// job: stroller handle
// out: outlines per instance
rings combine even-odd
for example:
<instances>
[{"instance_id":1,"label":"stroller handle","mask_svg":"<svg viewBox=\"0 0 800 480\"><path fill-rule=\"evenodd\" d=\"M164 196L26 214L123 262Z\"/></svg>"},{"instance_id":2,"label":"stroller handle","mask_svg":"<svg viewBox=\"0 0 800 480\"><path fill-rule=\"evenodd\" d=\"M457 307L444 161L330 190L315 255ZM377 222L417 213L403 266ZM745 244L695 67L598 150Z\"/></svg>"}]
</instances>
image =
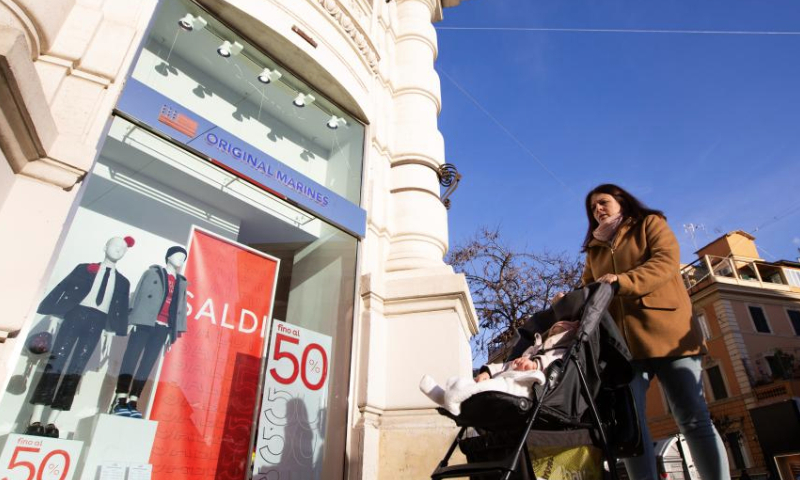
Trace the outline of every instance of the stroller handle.
<instances>
[{"instance_id":1,"label":"stroller handle","mask_svg":"<svg viewBox=\"0 0 800 480\"><path fill-rule=\"evenodd\" d=\"M580 328L578 332L578 338L583 340L589 336L597 327L604 313L610 304L614 296L614 289L610 284L597 282L593 282L583 287L583 289L586 300L580 322Z\"/></svg>"}]
</instances>

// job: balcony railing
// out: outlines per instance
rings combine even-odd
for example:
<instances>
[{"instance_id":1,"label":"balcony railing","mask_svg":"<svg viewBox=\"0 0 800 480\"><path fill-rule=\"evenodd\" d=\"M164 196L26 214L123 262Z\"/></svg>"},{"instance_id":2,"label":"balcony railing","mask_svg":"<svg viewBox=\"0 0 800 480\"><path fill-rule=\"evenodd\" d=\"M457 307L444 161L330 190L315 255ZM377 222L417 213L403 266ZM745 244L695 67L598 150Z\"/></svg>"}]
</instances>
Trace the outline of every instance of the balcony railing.
<instances>
[{"instance_id":1,"label":"balcony railing","mask_svg":"<svg viewBox=\"0 0 800 480\"><path fill-rule=\"evenodd\" d=\"M772 403L800 396L800 379L788 379L784 380L776 380L770 383L754 387L753 392L756 399L761 403Z\"/></svg>"},{"instance_id":2,"label":"balcony railing","mask_svg":"<svg viewBox=\"0 0 800 480\"><path fill-rule=\"evenodd\" d=\"M706 255L682 268L681 272L686 288L691 289L696 286L712 281L752 286L781 290L792 290L791 286L782 267L764 262L732 255L724 257L711 255Z\"/></svg>"}]
</instances>

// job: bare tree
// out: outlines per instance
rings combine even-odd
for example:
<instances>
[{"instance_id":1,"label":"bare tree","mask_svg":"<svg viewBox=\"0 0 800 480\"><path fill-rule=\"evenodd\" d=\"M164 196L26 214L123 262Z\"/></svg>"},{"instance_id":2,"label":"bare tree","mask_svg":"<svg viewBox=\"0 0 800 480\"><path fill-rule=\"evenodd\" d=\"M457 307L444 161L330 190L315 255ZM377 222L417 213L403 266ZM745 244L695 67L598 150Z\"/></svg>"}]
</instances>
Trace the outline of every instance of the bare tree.
<instances>
[{"instance_id":1,"label":"bare tree","mask_svg":"<svg viewBox=\"0 0 800 480\"><path fill-rule=\"evenodd\" d=\"M500 228L490 229L482 227L464 244L453 247L448 254L448 261L457 271L465 274L479 318L481 332L473 338L473 358L489 354L490 346L502 344L512 338L512 328L519 327L535 313L547 308L550 301L557 292L571 290L579 285L583 265L581 259L562 253L516 251L501 240Z\"/></svg>"}]
</instances>

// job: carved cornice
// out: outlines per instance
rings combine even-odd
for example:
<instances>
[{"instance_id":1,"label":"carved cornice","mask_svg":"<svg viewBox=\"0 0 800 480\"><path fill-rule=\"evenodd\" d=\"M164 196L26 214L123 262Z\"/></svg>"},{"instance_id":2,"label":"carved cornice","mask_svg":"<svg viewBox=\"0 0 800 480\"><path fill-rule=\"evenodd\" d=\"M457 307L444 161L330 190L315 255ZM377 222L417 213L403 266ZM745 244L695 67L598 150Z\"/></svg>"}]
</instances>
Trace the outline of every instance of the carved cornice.
<instances>
[{"instance_id":1,"label":"carved cornice","mask_svg":"<svg viewBox=\"0 0 800 480\"><path fill-rule=\"evenodd\" d=\"M375 47L360 23L368 19L363 15L358 20L354 20L354 14L339 0L316 0L323 8L337 23L343 30L355 45L362 56L373 72L377 74L380 57ZM355 6L354 11L361 13L357 6Z\"/></svg>"},{"instance_id":2,"label":"carved cornice","mask_svg":"<svg viewBox=\"0 0 800 480\"><path fill-rule=\"evenodd\" d=\"M25 11L13 1L5 0L0 0L0 23L3 27L16 29L23 33L29 50L29 56L33 61L37 58L41 50L41 41L34 22Z\"/></svg>"}]
</instances>

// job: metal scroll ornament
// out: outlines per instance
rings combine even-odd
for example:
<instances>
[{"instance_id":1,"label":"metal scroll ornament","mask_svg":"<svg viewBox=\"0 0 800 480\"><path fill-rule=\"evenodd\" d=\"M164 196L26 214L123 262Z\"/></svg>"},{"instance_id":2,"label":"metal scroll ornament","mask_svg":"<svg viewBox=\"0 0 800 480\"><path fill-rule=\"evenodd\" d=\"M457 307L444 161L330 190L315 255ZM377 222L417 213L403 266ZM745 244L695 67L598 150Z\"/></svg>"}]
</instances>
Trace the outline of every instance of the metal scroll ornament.
<instances>
[{"instance_id":1,"label":"metal scroll ornament","mask_svg":"<svg viewBox=\"0 0 800 480\"><path fill-rule=\"evenodd\" d=\"M449 163L445 163L440 166L437 172L440 185L446 189L442 194L440 198L446 209L450 210L451 202L449 198L457 188L462 176L456 169L455 165Z\"/></svg>"}]
</instances>

